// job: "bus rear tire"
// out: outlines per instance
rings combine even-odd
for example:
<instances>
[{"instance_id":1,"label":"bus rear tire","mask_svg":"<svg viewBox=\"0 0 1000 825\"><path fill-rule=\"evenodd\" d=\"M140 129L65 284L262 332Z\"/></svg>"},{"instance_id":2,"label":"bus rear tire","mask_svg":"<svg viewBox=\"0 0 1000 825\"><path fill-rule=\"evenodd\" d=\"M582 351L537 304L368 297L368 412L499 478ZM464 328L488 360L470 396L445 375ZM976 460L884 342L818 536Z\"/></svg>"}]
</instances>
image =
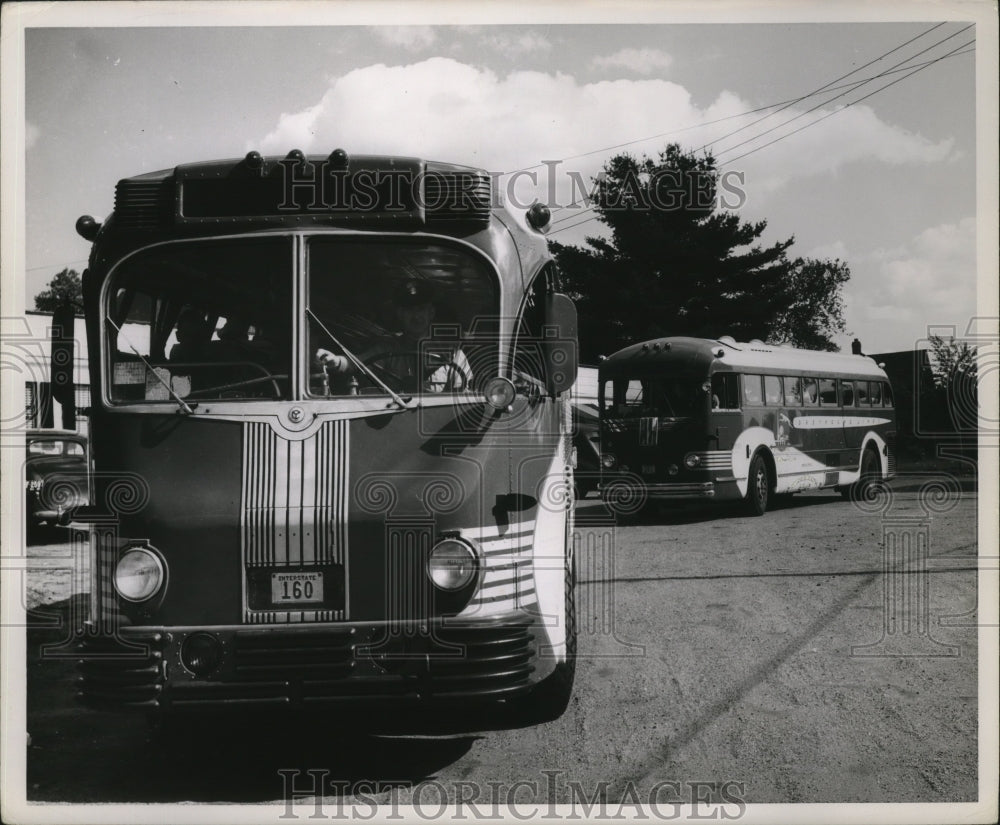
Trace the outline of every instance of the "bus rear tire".
<instances>
[{"instance_id":1,"label":"bus rear tire","mask_svg":"<svg viewBox=\"0 0 1000 825\"><path fill-rule=\"evenodd\" d=\"M874 489L881 479L881 472L880 463L876 451L869 447L864 450L862 455L859 470L859 478L855 483L843 489L844 497L856 501L868 501L872 499Z\"/></svg>"},{"instance_id":2,"label":"bus rear tire","mask_svg":"<svg viewBox=\"0 0 1000 825\"><path fill-rule=\"evenodd\" d=\"M743 503L748 514L754 516L763 516L767 510L771 492L771 483L770 476L766 461L761 453L756 453L751 461L749 470L747 492Z\"/></svg>"}]
</instances>

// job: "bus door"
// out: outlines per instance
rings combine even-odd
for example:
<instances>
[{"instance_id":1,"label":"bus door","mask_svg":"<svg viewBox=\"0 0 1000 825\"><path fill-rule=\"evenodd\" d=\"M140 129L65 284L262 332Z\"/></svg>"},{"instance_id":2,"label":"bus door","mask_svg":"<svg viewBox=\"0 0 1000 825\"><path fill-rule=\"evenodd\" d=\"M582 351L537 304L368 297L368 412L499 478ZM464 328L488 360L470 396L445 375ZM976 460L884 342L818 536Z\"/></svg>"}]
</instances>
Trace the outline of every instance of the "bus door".
<instances>
[{"instance_id":1,"label":"bus door","mask_svg":"<svg viewBox=\"0 0 1000 825\"><path fill-rule=\"evenodd\" d=\"M743 428L743 414L741 409L738 373L719 373L713 375L711 381L711 415L707 433L710 450L731 451Z\"/></svg>"},{"instance_id":2,"label":"bus door","mask_svg":"<svg viewBox=\"0 0 1000 825\"><path fill-rule=\"evenodd\" d=\"M858 466L862 441L865 434L869 429L865 424L868 417L857 407L870 404L867 391L867 381L855 381L842 379L838 381L843 412L842 426L846 450L844 463L851 466Z\"/></svg>"}]
</instances>

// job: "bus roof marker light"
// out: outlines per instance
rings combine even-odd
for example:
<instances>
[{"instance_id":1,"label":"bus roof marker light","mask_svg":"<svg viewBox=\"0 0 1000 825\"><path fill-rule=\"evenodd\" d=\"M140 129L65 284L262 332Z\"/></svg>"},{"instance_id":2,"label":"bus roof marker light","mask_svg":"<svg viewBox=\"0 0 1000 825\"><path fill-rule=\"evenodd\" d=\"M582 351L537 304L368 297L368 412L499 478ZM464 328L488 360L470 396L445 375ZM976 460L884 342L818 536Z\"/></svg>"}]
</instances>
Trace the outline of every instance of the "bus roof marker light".
<instances>
[{"instance_id":1,"label":"bus roof marker light","mask_svg":"<svg viewBox=\"0 0 1000 825\"><path fill-rule=\"evenodd\" d=\"M724 349L720 347L714 353L717 358L723 358L725 354L725 353Z\"/></svg>"},{"instance_id":2,"label":"bus roof marker light","mask_svg":"<svg viewBox=\"0 0 1000 825\"><path fill-rule=\"evenodd\" d=\"M94 241L102 225L89 215L83 215L76 222L76 230L79 235L86 240L90 241Z\"/></svg>"},{"instance_id":3,"label":"bus roof marker light","mask_svg":"<svg viewBox=\"0 0 1000 825\"><path fill-rule=\"evenodd\" d=\"M259 173L262 173L264 164L262 155L255 150L251 150L245 157L244 162L249 170Z\"/></svg>"},{"instance_id":4,"label":"bus roof marker light","mask_svg":"<svg viewBox=\"0 0 1000 825\"><path fill-rule=\"evenodd\" d=\"M331 152L327 159L328 168L332 171L344 170L348 168L349 162L349 157L346 151L341 148L337 148Z\"/></svg>"},{"instance_id":5,"label":"bus roof marker light","mask_svg":"<svg viewBox=\"0 0 1000 825\"><path fill-rule=\"evenodd\" d=\"M286 155L286 160L292 161L298 163L302 163L305 159L305 155L301 150L297 149L293 149Z\"/></svg>"}]
</instances>

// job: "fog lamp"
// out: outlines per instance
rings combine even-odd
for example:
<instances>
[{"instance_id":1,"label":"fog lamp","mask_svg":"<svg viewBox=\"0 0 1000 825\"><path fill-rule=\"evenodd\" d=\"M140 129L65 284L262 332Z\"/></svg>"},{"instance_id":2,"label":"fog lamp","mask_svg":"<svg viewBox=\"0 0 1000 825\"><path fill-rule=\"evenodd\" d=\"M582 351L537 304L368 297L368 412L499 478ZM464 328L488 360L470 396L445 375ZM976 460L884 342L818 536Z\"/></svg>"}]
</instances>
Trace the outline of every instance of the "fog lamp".
<instances>
[{"instance_id":1,"label":"fog lamp","mask_svg":"<svg viewBox=\"0 0 1000 825\"><path fill-rule=\"evenodd\" d=\"M678 466L675 464L670 464L668 468L668 475L674 476L678 474L679 470Z\"/></svg>"},{"instance_id":2,"label":"fog lamp","mask_svg":"<svg viewBox=\"0 0 1000 825\"><path fill-rule=\"evenodd\" d=\"M611 469L615 466L617 462L616 457L612 454L606 453L601 455L601 465L606 469Z\"/></svg>"},{"instance_id":3,"label":"fog lamp","mask_svg":"<svg viewBox=\"0 0 1000 825\"><path fill-rule=\"evenodd\" d=\"M187 637L182 644L180 655L183 666L196 675L205 676L217 669L221 660L221 645L219 641L214 635L203 632L197 632Z\"/></svg>"},{"instance_id":4,"label":"fog lamp","mask_svg":"<svg viewBox=\"0 0 1000 825\"><path fill-rule=\"evenodd\" d=\"M487 381L484 389L485 399L488 404L498 410L503 410L509 408L515 399L516 394L516 390L513 383L508 379L501 376L491 378Z\"/></svg>"},{"instance_id":5,"label":"fog lamp","mask_svg":"<svg viewBox=\"0 0 1000 825\"><path fill-rule=\"evenodd\" d=\"M443 590L452 591L462 589L472 582L478 571L477 553L469 543L456 538L447 538L437 543L431 550L427 565L429 577L435 586Z\"/></svg>"},{"instance_id":6,"label":"fog lamp","mask_svg":"<svg viewBox=\"0 0 1000 825\"><path fill-rule=\"evenodd\" d=\"M696 454L688 454L684 460L684 464L689 468L695 468L701 464L701 457Z\"/></svg>"},{"instance_id":7,"label":"fog lamp","mask_svg":"<svg viewBox=\"0 0 1000 825\"><path fill-rule=\"evenodd\" d=\"M164 567L158 555L146 548L133 548L126 551L118 561L114 575L114 586L119 595L127 601L136 602L145 601L154 595L161 587L164 579Z\"/></svg>"}]
</instances>

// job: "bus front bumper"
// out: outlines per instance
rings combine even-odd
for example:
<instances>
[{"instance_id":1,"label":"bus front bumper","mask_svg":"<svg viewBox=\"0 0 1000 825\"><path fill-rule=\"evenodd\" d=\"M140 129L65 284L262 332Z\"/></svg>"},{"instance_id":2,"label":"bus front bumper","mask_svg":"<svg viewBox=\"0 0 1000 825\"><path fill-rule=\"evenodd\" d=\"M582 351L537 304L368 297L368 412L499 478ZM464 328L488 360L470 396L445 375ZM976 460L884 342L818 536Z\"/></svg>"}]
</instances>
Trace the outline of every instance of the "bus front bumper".
<instances>
[{"instance_id":1,"label":"bus front bumper","mask_svg":"<svg viewBox=\"0 0 1000 825\"><path fill-rule=\"evenodd\" d=\"M664 483L658 482L641 482L631 478L628 482L620 481L613 481L601 485L602 498L612 503L623 493L618 485L626 484L630 490L628 498L633 499L638 495L644 495L646 500L686 499L726 500L741 498L735 479L716 481Z\"/></svg>"},{"instance_id":2,"label":"bus front bumper","mask_svg":"<svg viewBox=\"0 0 1000 825\"><path fill-rule=\"evenodd\" d=\"M556 667L553 657L539 655L546 642L536 618L520 615L487 622L389 627L386 623L281 627L124 628L116 638L92 637L81 645L79 700L91 707L159 711L257 706L301 708L330 704L393 705L507 699L527 692ZM207 635L218 641L218 666L198 676L191 671L197 661L185 645L194 636L202 643Z\"/></svg>"}]
</instances>

